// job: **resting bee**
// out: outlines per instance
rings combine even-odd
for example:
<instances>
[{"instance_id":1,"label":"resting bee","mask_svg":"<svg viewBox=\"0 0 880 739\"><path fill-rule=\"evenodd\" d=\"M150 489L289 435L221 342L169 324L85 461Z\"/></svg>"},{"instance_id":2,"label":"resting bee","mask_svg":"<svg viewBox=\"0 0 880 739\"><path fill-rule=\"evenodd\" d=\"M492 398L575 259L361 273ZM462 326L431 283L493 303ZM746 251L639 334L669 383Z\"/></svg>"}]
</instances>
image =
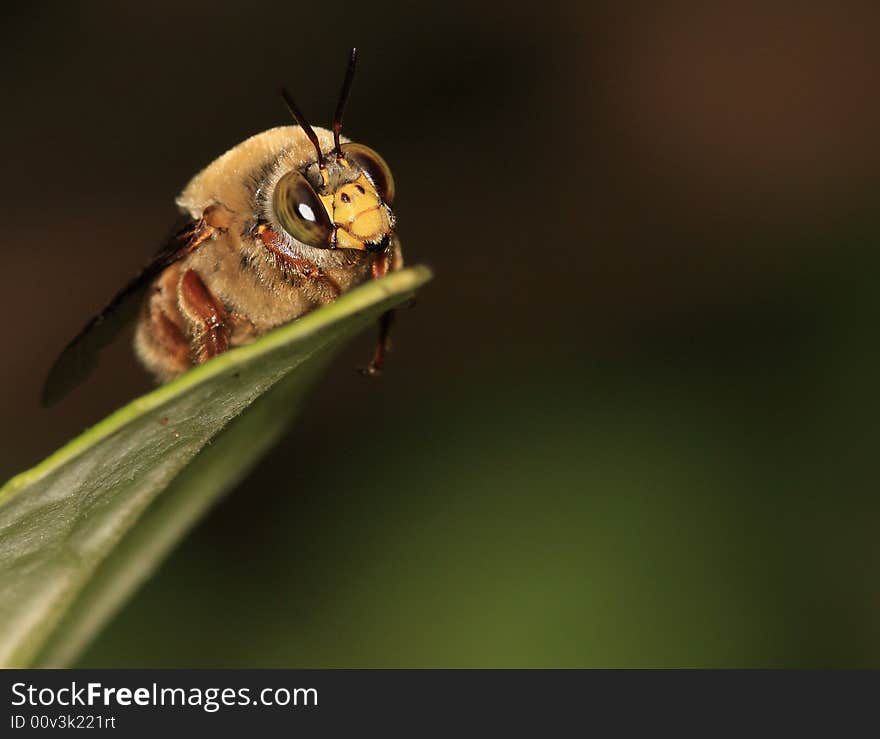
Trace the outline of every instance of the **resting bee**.
<instances>
[{"instance_id":1,"label":"resting bee","mask_svg":"<svg viewBox=\"0 0 880 739\"><path fill-rule=\"evenodd\" d=\"M231 348L245 343L334 299L354 286L402 267L402 254L391 206L396 191L391 173L383 158L370 148L341 137L342 118L356 66L357 50L352 50L331 131L310 126L288 93L281 93L298 125L274 128L249 138L221 156L190 181L176 202L189 219L135 279L128 283L67 347L52 368L43 391L44 404L56 402L85 377L95 363L99 350L114 339L140 303L133 344L139 360L162 383ZM382 368L391 314L381 320L379 346L366 372L375 373Z\"/></svg>"}]
</instances>

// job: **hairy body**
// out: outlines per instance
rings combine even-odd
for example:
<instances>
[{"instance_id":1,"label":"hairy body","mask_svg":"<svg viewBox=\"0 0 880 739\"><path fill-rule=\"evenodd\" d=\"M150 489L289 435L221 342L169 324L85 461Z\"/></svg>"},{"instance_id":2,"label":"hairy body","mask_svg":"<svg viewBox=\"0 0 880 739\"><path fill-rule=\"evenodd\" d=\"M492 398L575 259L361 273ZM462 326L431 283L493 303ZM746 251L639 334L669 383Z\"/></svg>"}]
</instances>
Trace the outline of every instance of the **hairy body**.
<instances>
[{"instance_id":1,"label":"hairy body","mask_svg":"<svg viewBox=\"0 0 880 739\"><path fill-rule=\"evenodd\" d=\"M289 238L272 207L274 190L286 172L307 170L315 160L314 148L300 126L275 128L252 137L217 159L189 183L176 201L192 220L181 241L194 247L155 278L145 297L135 331L135 351L142 362L161 382L169 379L231 347L245 344L264 333L332 300L356 285L402 266L402 254L389 211L384 221L376 219L379 207L352 174L342 173L332 195L323 199L335 226L353 239L381 241L382 249L315 248ZM333 133L315 128L322 150L329 153L333 147ZM387 233L365 233L384 229Z\"/></svg>"},{"instance_id":2,"label":"hairy body","mask_svg":"<svg viewBox=\"0 0 880 739\"><path fill-rule=\"evenodd\" d=\"M247 343L270 330L335 299L358 284L404 266L391 206L395 196L394 180L388 165L375 150L341 137L342 118L357 62L357 50L352 48L331 131L310 126L286 90L281 93L298 125L274 128L247 139L215 160L191 180L176 201L187 221L154 256L67 345L51 367L42 391L42 404L53 405L90 374L102 349L115 340L129 320L136 318L134 346L138 358L160 383L229 349ZM393 312L380 317L380 337L373 359L364 371L371 375L381 371Z\"/></svg>"}]
</instances>

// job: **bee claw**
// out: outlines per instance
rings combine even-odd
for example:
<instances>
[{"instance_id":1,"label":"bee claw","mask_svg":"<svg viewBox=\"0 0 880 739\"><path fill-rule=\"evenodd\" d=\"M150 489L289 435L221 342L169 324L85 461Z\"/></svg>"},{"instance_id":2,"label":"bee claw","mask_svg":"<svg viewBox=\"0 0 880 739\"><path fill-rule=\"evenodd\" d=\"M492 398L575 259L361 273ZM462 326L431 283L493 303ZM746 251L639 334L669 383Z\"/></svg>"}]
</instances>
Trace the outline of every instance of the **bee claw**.
<instances>
[{"instance_id":1,"label":"bee claw","mask_svg":"<svg viewBox=\"0 0 880 739\"><path fill-rule=\"evenodd\" d=\"M371 363L366 367L362 367L358 369L359 374L364 377L376 378L382 375L382 368L375 363Z\"/></svg>"}]
</instances>

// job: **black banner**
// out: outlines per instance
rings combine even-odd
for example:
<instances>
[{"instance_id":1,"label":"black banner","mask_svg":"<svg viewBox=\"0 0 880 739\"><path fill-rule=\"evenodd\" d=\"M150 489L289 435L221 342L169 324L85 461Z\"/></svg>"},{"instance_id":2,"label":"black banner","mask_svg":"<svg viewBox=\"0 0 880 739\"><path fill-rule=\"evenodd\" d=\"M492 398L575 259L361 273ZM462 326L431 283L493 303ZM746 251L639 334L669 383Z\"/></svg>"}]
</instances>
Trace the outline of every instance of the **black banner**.
<instances>
[{"instance_id":1,"label":"black banner","mask_svg":"<svg viewBox=\"0 0 880 739\"><path fill-rule=\"evenodd\" d=\"M467 735L478 732L556 735L595 731L636 732L690 728L713 734L726 730L757 732L807 730L849 734L875 733L879 672L674 671L295 670L4 670L2 737L42 730L95 730L121 736L155 736L156 731L303 731L310 736L367 730L411 736L440 731Z\"/></svg>"}]
</instances>

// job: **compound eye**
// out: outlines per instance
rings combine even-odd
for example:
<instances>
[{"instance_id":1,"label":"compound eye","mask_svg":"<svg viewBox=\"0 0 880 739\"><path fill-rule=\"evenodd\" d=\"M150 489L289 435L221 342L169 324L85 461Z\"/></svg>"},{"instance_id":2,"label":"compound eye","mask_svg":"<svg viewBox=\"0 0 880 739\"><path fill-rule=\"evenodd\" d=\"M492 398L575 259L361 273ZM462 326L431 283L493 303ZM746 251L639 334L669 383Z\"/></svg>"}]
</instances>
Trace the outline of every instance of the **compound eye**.
<instances>
[{"instance_id":1,"label":"compound eye","mask_svg":"<svg viewBox=\"0 0 880 739\"><path fill-rule=\"evenodd\" d=\"M392 205L395 195L395 184L389 167L383 158L378 153L366 146L355 143L346 143L341 146L345 159L355 162L367 175L372 182L383 201L388 205Z\"/></svg>"},{"instance_id":2,"label":"compound eye","mask_svg":"<svg viewBox=\"0 0 880 739\"><path fill-rule=\"evenodd\" d=\"M275 214L285 231L292 237L309 246L317 248L331 248L334 227L319 197L304 175L297 171L291 171L283 176L277 183L273 196L273 206Z\"/></svg>"}]
</instances>

